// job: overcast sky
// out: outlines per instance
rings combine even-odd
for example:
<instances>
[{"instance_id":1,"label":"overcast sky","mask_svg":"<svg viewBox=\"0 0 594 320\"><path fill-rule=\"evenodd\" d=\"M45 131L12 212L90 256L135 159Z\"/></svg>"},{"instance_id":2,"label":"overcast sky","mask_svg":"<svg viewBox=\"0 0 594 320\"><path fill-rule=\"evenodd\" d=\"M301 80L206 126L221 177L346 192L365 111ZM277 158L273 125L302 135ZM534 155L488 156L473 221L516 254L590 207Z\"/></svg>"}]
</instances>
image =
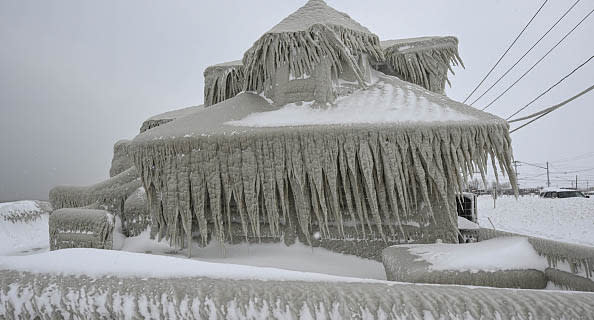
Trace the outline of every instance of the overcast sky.
<instances>
[{"instance_id":1,"label":"overcast sky","mask_svg":"<svg viewBox=\"0 0 594 320\"><path fill-rule=\"evenodd\" d=\"M114 143L121 138L134 138L145 118L177 108L201 104L203 100L203 69L212 64L239 59L259 36L303 4L305 0L131 1L45 1L1 0L0 9L0 201L19 199L46 199L50 187L60 184L87 185L107 179ZM462 101L538 8L543 1L492 0L376 1L346 0L327 0L328 4L350 15L384 40L429 35L456 35L460 41L460 53L467 69L457 68L447 95ZM594 92L512 135L515 158L520 161L543 163L550 160L555 171L555 185L566 186L575 174L562 172L594 167ZM488 110L505 118L594 54L594 17L590 17L529 75ZM476 105L482 107L522 73L594 7L594 0L582 0L564 20L509 78ZM573 1L550 0L496 74L501 74L568 8ZM592 85L594 81L594 60L527 110L533 112L561 101ZM523 165L519 175L535 180L522 182L543 183L542 170ZM594 186L594 170L580 172L580 183L588 177Z\"/></svg>"}]
</instances>

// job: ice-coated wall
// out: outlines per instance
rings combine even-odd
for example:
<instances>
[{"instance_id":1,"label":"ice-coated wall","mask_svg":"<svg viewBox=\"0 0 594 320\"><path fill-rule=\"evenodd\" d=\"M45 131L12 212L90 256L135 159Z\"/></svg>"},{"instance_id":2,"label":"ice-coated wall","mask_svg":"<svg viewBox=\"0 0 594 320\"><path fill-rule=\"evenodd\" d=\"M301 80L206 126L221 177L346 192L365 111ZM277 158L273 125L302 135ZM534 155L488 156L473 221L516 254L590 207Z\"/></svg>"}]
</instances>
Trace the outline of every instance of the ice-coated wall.
<instances>
[{"instance_id":1,"label":"ice-coated wall","mask_svg":"<svg viewBox=\"0 0 594 320\"><path fill-rule=\"evenodd\" d=\"M49 222L50 250L55 250L69 248L85 248L112 249L113 245L113 234L115 222L113 215L106 211L101 210L74 208L61 209L56 210L50 215Z\"/></svg>"},{"instance_id":2,"label":"ice-coated wall","mask_svg":"<svg viewBox=\"0 0 594 320\"><path fill-rule=\"evenodd\" d=\"M2 270L0 274L0 315L9 318L32 319L39 317L43 319L77 318L92 319L264 319L272 318L291 319L527 319L570 319L585 320L594 317L594 294L590 293L485 288L479 287L421 285L397 283L372 283L239 280L183 277L166 279L155 278L66 276Z\"/></svg>"}]
</instances>

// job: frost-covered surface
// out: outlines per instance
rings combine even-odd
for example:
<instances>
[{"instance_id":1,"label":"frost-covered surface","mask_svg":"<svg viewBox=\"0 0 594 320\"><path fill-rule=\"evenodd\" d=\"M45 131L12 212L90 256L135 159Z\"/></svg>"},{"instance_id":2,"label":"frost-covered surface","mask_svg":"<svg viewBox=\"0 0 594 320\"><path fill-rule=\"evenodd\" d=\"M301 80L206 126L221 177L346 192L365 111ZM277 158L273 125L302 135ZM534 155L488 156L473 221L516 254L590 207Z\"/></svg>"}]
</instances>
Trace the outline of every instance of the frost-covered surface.
<instances>
[{"instance_id":1,"label":"frost-covered surface","mask_svg":"<svg viewBox=\"0 0 594 320\"><path fill-rule=\"evenodd\" d=\"M499 261L492 259L488 251L482 251L463 245L452 244L448 245L439 244L434 246L430 245L411 246L403 245L392 246L383 250L383 259L387 280L415 283L448 284L481 286L505 288L544 289L547 285L547 279L544 272L546 265L546 259L537 256L531 261L522 257L516 263L510 260L517 257L517 247L512 251L509 259L500 252L504 249L498 248L494 255ZM479 245L483 250L491 249L496 245L492 244ZM535 251L529 247L524 249L535 256Z\"/></svg>"},{"instance_id":2,"label":"frost-covered surface","mask_svg":"<svg viewBox=\"0 0 594 320\"><path fill-rule=\"evenodd\" d=\"M9 318L34 318L38 316L45 318L98 318L121 319L145 318L186 319L259 319L272 318L295 319L511 319L590 319L594 312L594 293L567 293L556 291L540 291L401 284L314 281L236 280L189 277L175 279L103 277L96 279L85 276L63 276L10 271L0 271L0 313Z\"/></svg>"},{"instance_id":3,"label":"frost-covered surface","mask_svg":"<svg viewBox=\"0 0 594 320\"><path fill-rule=\"evenodd\" d=\"M455 192L462 190L463 180L473 171L486 171L487 166L496 165L511 175L512 185L515 181L511 165L511 149L507 123L499 118L453 101L390 76L381 76L383 80L436 104L448 107L472 117L473 121L453 121L417 123L332 125L277 127L242 127L225 125L228 121L239 120L253 113L276 109L259 95L244 93L213 106L145 132L134 139L130 149L142 177L159 234L181 246L190 233L189 226L197 224L205 243L209 232L221 242L228 238L229 219L241 223L244 236L258 238L264 232L278 239L284 231L280 225L293 219L300 233L310 238L313 231L309 223L319 226L322 238L346 239L341 228L346 220L354 223L363 239L372 232L376 239L396 238L401 239L442 239L455 242ZM401 220L409 220L428 227L412 237L398 227ZM328 231L331 224L338 227L336 234ZM441 221L432 225L433 217ZM214 213L210 222L208 212ZM489 163L488 154L494 161Z\"/></svg>"},{"instance_id":4,"label":"frost-covered surface","mask_svg":"<svg viewBox=\"0 0 594 320\"><path fill-rule=\"evenodd\" d=\"M258 127L275 127L313 125L360 124L378 124L412 122L443 122L476 120L472 113L458 106L449 106L439 99L432 97L412 86L385 76L380 75L379 81L365 90L358 90L352 94L338 99L335 106L324 108L312 108L313 102L306 102L299 105L292 103L277 110L251 114L240 120L227 123L235 126Z\"/></svg>"},{"instance_id":5,"label":"frost-covered surface","mask_svg":"<svg viewBox=\"0 0 594 320\"><path fill-rule=\"evenodd\" d=\"M129 196L141 186L141 180L135 167L131 167L123 172L109 179L90 186L58 186L51 189L49 193L50 201L54 209L67 208L76 208L85 207L105 209L118 213L122 211L124 202Z\"/></svg>"},{"instance_id":6,"label":"frost-covered surface","mask_svg":"<svg viewBox=\"0 0 594 320\"><path fill-rule=\"evenodd\" d=\"M527 196L516 198L509 196L499 197L496 201L496 208L493 208L493 199L489 196L479 196L478 201L478 223L485 228L492 228L489 218L498 230L506 231L584 245L594 246L594 198L587 198L546 199L533 196Z\"/></svg>"},{"instance_id":7,"label":"frost-covered surface","mask_svg":"<svg viewBox=\"0 0 594 320\"><path fill-rule=\"evenodd\" d=\"M174 110L153 116L150 118L144 121L140 129L140 133L144 132L160 125L174 120L181 117L197 112L204 108L204 104L199 106L193 106Z\"/></svg>"},{"instance_id":8,"label":"frost-covered surface","mask_svg":"<svg viewBox=\"0 0 594 320\"><path fill-rule=\"evenodd\" d=\"M67 248L88 248L113 249L113 235L115 223L114 216L110 213L103 210L99 210L76 208L66 208L53 211L49 220L50 249L55 250Z\"/></svg>"},{"instance_id":9,"label":"frost-covered surface","mask_svg":"<svg viewBox=\"0 0 594 320\"><path fill-rule=\"evenodd\" d=\"M131 236L137 236L151 225L151 219L148 207L146 192L144 187L140 187L127 198L124 204L124 210L122 216L122 226L126 235Z\"/></svg>"},{"instance_id":10,"label":"frost-covered surface","mask_svg":"<svg viewBox=\"0 0 594 320\"><path fill-rule=\"evenodd\" d=\"M368 29L354 20L347 14L336 10L330 7L322 0L310 0L302 7L285 18L270 30L266 33L288 33L298 31L306 31L312 26L321 23L331 25L342 26L356 32L367 33L371 33Z\"/></svg>"},{"instance_id":11,"label":"frost-covered surface","mask_svg":"<svg viewBox=\"0 0 594 320\"><path fill-rule=\"evenodd\" d=\"M242 91L244 83L244 74L242 61L239 60L215 65L207 68L204 72L204 105L209 106L233 97Z\"/></svg>"},{"instance_id":12,"label":"frost-covered surface","mask_svg":"<svg viewBox=\"0 0 594 320\"><path fill-rule=\"evenodd\" d=\"M315 66L324 58L328 58L334 72L337 73L345 68L352 72L360 86L364 87L364 75L358 64L356 55L360 53L367 54L377 60L383 60L383 53L379 44L379 38L347 15L328 6L321 0L310 0L301 8L283 20L260 38L244 55L243 62L245 69L246 82L244 88L249 91L255 91L260 92L272 84L271 80L282 65L289 64L289 73L298 79L306 74L311 74Z\"/></svg>"},{"instance_id":13,"label":"frost-covered surface","mask_svg":"<svg viewBox=\"0 0 594 320\"><path fill-rule=\"evenodd\" d=\"M381 45L384 49L384 53L388 67L389 72L397 76L406 81L420 85L427 89L437 93L444 93L445 86L446 82L450 83L447 76L448 70L453 73L452 66L460 65L464 66L458 52L458 40L454 37L422 37L407 39L382 41Z\"/></svg>"},{"instance_id":14,"label":"frost-covered surface","mask_svg":"<svg viewBox=\"0 0 594 320\"><path fill-rule=\"evenodd\" d=\"M51 206L48 202L29 200L21 200L23 201L5 202L0 204L0 220L6 221L14 223L21 222L25 222L23 223L34 221L40 218L42 214L48 214L51 210Z\"/></svg>"},{"instance_id":15,"label":"frost-covered surface","mask_svg":"<svg viewBox=\"0 0 594 320\"><path fill-rule=\"evenodd\" d=\"M42 251L47 249L49 245L48 220L49 212L51 209L49 205L38 201L25 200L21 201L0 203L0 255L22 254L26 252Z\"/></svg>"},{"instance_id":16,"label":"frost-covered surface","mask_svg":"<svg viewBox=\"0 0 594 320\"><path fill-rule=\"evenodd\" d=\"M110 169L110 177L113 177L125 171L133 166L132 160L130 158L127 153L127 148L131 140L120 140L114 145L113 152L113 156Z\"/></svg>"},{"instance_id":17,"label":"frost-covered surface","mask_svg":"<svg viewBox=\"0 0 594 320\"><path fill-rule=\"evenodd\" d=\"M515 237L507 237L505 238L498 238L474 243L458 244L435 244L401 245L409 248L409 252L417 256L422 260L430 264L430 270L438 270L469 271L473 272L484 271L515 270L532 269L543 271L548 266L546 258L539 256L529 242L527 238Z\"/></svg>"}]
</instances>

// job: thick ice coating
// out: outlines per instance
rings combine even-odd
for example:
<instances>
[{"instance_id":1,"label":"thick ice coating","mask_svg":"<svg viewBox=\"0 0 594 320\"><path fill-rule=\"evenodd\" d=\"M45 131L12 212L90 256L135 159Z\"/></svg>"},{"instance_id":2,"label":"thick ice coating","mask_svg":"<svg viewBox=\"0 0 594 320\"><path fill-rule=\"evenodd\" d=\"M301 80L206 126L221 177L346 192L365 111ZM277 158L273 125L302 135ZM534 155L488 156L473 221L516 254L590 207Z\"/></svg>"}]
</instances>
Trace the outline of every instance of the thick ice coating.
<instances>
[{"instance_id":1,"label":"thick ice coating","mask_svg":"<svg viewBox=\"0 0 594 320\"><path fill-rule=\"evenodd\" d=\"M404 80L421 86L434 92L443 94L446 82L450 84L447 76L448 70L454 74L452 67L459 64L464 66L462 61L458 53L458 40L454 37L449 36L447 37L425 37L395 40L381 41L381 47L383 48L386 61L386 65L379 70L395 75Z\"/></svg>"},{"instance_id":2,"label":"thick ice coating","mask_svg":"<svg viewBox=\"0 0 594 320\"><path fill-rule=\"evenodd\" d=\"M363 73L358 65L357 55L366 54L377 60L383 60L383 53L377 36L345 14L330 7L322 0L310 0L306 5L287 17L260 38L244 55L243 59L246 81L244 89L248 91L261 91L272 85L272 80L279 68L285 65L289 67L289 73L299 78L312 73L313 69L325 58L329 59L333 71L336 75L345 68L353 72L360 85L364 86Z\"/></svg>"},{"instance_id":3,"label":"thick ice coating","mask_svg":"<svg viewBox=\"0 0 594 320\"><path fill-rule=\"evenodd\" d=\"M465 116L455 121L409 121L390 123L366 123L272 127L245 127L226 124L259 112L270 112L278 109L256 94L245 93L201 111L162 125L136 137L129 148L143 180L155 224L159 229L159 234L180 245L191 235L192 225L196 226L204 241L208 241L209 233L219 241L228 241L233 225L241 225L244 236L260 237L263 233L279 238L295 232L309 240L312 233L319 232L322 239L378 239L404 241L443 239L456 242L455 193L462 190L465 179L474 172L486 173L489 158L494 169L507 173L515 187L515 178L511 165L512 152L507 123L501 119L389 76L381 76L402 94L433 102L440 108L448 108ZM413 221L418 227L410 233L399 227ZM345 232L348 226L354 226L356 234ZM288 226L298 227L288 232Z\"/></svg>"}]
</instances>

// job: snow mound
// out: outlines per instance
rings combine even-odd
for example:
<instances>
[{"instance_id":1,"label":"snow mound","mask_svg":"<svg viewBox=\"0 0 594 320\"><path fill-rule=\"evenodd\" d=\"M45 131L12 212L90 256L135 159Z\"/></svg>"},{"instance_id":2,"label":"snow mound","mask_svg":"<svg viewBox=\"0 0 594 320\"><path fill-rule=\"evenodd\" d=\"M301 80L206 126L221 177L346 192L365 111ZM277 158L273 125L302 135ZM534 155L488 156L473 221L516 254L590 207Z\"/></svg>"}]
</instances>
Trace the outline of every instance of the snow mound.
<instances>
[{"instance_id":1,"label":"snow mound","mask_svg":"<svg viewBox=\"0 0 594 320\"><path fill-rule=\"evenodd\" d=\"M508 237L504 238L497 238L476 243L458 244L437 244L407 245L410 247L409 252L419 257L420 261L425 261L430 264L430 270L441 271L469 271L473 272L484 271L491 272L505 270L520 270L533 269L543 271L548 267L546 258L539 256L529 242L527 238L519 237Z\"/></svg>"},{"instance_id":2,"label":"snow mound","mask_svg":"<svg viewBox=\"0 0 594 320\"><path fill-rule=\"evenodd\" d=\"M209 262L244 265L258 267L268 267L295 271L321 273L338 276L385 280L386 276L382 263L374 260L366 259L351 255L338 253L322 248L317 248L298 242L288 247L283 243L268 243L250 244L246 243L232 244L225 244L223 248L215 240L205 247L201 247L195 242L192 249L192 259ZM169 246L165 240L160 242L150 239L150 231L146 230L138 236L125 239L123 251L175 256L187 259L184 255L185 251Z\"/></svg>"},{"instance_id":3,"label":"snow mound","mask_svg":"<svg viewBox=\"0 0 594 320\"><path fill-rule=\"evenodd\" d=\"M384 282L378 280L343 277L307 272L290 271L281 269L246 266L223 263L213 263L173 257L108 250L80 248L66 249L25 256L0 257L0 270L7 270L66 275L84 275L95 278L106 276L129 277L173 278L186 277L205 277L217 279L297 281L320 282Z\"/></svg>"}]
</instances>

